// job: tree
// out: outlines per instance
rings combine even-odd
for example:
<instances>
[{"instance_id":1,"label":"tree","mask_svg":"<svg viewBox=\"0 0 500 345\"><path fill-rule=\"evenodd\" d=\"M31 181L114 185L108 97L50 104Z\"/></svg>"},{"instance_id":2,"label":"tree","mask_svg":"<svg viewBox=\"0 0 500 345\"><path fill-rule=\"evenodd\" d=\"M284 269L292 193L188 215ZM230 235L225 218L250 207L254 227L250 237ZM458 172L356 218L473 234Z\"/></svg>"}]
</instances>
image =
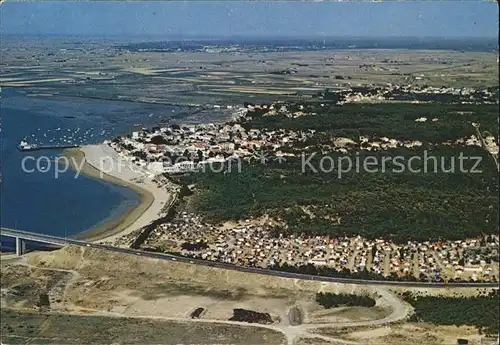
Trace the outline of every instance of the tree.
<instances>
[{"instance_id":1,"label":"tree","mask_svg":"<svg viewBox=\"0 0 500 345\"><path fill-rule=\"evenodd\" d=\"M158 145L162 145L167 144L167 140L162 136L161 135L157 135L157 136L152 137L150 142L153 144Z\"/></svg>"}]
</instances>

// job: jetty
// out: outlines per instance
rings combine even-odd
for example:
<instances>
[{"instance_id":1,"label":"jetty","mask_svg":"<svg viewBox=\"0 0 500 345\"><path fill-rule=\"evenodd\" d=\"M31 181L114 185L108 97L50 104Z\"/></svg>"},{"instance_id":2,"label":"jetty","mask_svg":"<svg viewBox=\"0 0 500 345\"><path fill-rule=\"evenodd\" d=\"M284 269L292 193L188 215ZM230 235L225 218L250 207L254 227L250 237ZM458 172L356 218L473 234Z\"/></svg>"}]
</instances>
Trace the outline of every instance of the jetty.
<instances>
[{"instance_id":1,"label":"jetty","mask_svg":"<svg viewBox=\"0 0 500 345\"><path fill-rule=\"evenodd\" d=\"M33 151L46 150L53 150L71 148L77 148L80 146L76 144L45 145L31 144L29 144L25 141L20 141L22 142L18 145L18 149L23 152Z\"/></svg>"}]
</instances>

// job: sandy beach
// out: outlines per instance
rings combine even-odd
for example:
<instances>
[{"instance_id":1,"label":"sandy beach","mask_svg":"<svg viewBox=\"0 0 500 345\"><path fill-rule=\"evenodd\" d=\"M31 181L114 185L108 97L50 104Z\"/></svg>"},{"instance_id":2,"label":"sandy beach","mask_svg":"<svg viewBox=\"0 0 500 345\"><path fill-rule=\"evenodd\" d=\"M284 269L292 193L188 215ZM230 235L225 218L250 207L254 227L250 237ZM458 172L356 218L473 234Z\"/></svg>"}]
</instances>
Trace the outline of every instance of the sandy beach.
<instances>
[{"instance_id":1,"label":"sandy beach","mask_svg":"<svg viewBox=\"0 0 500 345\"><path fill-rule=\"evenodd\" d=\"M131 167L126 164L119 165L120 157L111 147L103 144L84 146L78 149L66 149L62 155L70 159L72 167L78 166L82 167L80 173L95 178L101 178L105 181L132 189L139 195L139 204L135 207L130 207L117 217L109 220L102 224L76 235L74 238L97 242L113 242L120 237L127 235L147 225L156 219L164 215L163 208L172 202L172 196L165 187L160 187L148 178L147 174L138 167ZM100 169L107 172L104 174ZM85 161L82 166L82 160Z\"/></svg>"}]
</instances>

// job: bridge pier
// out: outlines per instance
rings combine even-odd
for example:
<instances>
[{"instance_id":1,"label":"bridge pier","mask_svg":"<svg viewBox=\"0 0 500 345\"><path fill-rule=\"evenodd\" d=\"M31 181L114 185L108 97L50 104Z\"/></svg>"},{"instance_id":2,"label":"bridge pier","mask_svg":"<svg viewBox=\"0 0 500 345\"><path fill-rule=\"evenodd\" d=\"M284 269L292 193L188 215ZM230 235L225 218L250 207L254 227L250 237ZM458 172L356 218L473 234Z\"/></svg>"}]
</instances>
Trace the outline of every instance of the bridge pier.
<instances>
[{"instance_id":1,"label":"bridge pier","mask_svg":"<svg viewBox=\"0 0 500 345\"><path fill-rule=\"evenodd\" d=\"M25 254L26 250L26 241L23 239L19 237L15 237L16 249L16 255L19 256Z\"/></svg>"}]
</instances>

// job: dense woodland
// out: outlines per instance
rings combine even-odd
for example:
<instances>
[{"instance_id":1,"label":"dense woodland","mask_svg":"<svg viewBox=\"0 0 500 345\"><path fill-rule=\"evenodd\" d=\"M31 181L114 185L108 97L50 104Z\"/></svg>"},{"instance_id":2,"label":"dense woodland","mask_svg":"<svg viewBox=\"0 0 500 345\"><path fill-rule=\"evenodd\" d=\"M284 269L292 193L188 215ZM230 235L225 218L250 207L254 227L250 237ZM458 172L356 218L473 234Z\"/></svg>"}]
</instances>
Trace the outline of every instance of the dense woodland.
<instances>
[{"instance_id":1,"label":"dense woodland","mask_svg":"<svg viewBox=\"0 0 500 345\"><path fill-rule=\"evenodd\" d=\"M500 313L499 304L499 290L495 290L488 294L475 297L463 297L459 298L438 296L413 296L407 292L403 297L408 302L415 308L415 312L411 319L414 322L428 322L440 325L472 325L477 327L487 334L494 335L499 333L499 326L500 322L499 317Z\"/></svg>"},{"instance_id":2,"label":"dense woodland","mask_svg":"<svg viewBox=\"0 0 500 345\"><path fill-rule=\"evenodd\" d=\"M418 140L426 142L438 143L476 134L471 122L480 123L482 129L495 134L498 130L498 106L487 104L480 105L472 104L448 104L436 103L414 104L409 103L389 104L347 104L340 106L329 104L312 103L304 105L303 112L317 114L312 116L303 116L292 119L284 115L268 116L262 116L266 111L257 111L252 114L252 120L244 124L247 128L276 130L280 129L300 131L311 129L325 134L329 137L345 137L357 140L362 135L371 137L380 136L404 140ZM286 104L287 109L294 112L300 110L299 104ZM416 118L427 117L427 122L415 122ZM433 122L434 117L439 120Z\"/></svg>"},{"instance_id":3,"label":"dense woodland","mask_svg":"<svg viewBox=\"0 0 500 345\"><path fill-rule=\"evenodd\" d=\"M373 298L363 295L345 294L325 293L321 292L316 294L316 302L325 308L332 308L342 306L352 306L371 307L375 306L376 302Z\"/></svg>"},{"instance_id":4,"label":"dense woodland","mask_svg":"<svg viewBox=\"0 0 500 345\"><path fill-rule=\"evenodd\" d=\"M302 171L300 158L282 163L272 162L266 165L256 164L243 165L241 172L234 170L225 174L207 171L203 173L193 174L185 178L187 184L196 184L196 192L190 201L190 205L212 222L243 219L268 214L285 222L287 226L278 230L283 233L314 235L360 235L368 238L385 237L401 243L408 240L453 239L498 233L498 174L488 155L481 149L463 148L464 156L479 156L483 158L480 168L482 173L464 173L459 171L454 173L432 172L425 173L393 172L388 167L385 172L373 173L352 171L338 176L337 171L327 172ZM433 154L447 162L452 161L459 151L450 148L438 148ZM403 155L407 157L423 153L414 151L398 149L393 152L381 152L378 156ZM320 156L310 164L318 168ZM463 167L469 170L471 163Z\"/></svg>"}]
</instances>

